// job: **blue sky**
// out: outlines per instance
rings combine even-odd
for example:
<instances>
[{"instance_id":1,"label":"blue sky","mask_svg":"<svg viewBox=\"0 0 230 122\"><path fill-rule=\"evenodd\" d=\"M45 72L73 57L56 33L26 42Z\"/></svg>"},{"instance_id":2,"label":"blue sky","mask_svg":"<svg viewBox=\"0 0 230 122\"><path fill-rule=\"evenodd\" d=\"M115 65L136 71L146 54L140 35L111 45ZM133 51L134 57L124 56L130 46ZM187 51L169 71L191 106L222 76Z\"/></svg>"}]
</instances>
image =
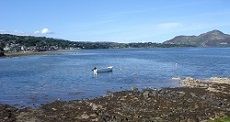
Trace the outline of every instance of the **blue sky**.
<instances>
[{"instance_id":1,"label":"blue sky","mask_svg":"<svg viewBox=\"0 0 230 122\"><path fill-rule=\"evenodd\" d=\"M155 42L162 42L178 35L195 35L215 29L219 29L225 33L230 33L230 0L1 0L0 5L0 33L8 33L21 35L44 36L79 41L103 41L126 42L144 42L148 41Z\"/></svg>"}]
</instances>

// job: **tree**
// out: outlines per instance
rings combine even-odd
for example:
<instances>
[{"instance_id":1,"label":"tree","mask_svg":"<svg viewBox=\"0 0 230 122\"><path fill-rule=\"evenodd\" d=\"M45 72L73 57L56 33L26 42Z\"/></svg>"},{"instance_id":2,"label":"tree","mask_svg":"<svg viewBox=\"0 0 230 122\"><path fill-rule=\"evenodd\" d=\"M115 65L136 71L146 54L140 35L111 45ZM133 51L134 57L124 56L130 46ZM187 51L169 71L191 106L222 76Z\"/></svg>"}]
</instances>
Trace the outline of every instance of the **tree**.
<instances>
[{"instance_id":1,"label":"tree","mask_svg":"<svg viewBox=\"0 0 230 122\"><path fill-rule=\"evenodd\" d=\"M4 52L3 47L4 49L4 44L2 43L0 43L0 56L4 56Z\"/></svg>"}]
</instances>

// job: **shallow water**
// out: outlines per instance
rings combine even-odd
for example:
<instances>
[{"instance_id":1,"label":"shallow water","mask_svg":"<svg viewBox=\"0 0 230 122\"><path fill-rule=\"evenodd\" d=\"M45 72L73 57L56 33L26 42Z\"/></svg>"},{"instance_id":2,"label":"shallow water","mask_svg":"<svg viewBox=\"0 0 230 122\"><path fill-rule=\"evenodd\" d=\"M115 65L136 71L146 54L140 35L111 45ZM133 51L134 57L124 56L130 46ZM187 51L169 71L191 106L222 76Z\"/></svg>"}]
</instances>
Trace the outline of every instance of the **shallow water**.
<instances>
[{"instance_id":1,"label":"shallow water","mask_svg":"<svg viewBox=\"0 0 230 122\"><path fill-rule=\"evenodd\" d=\"M67 100L88 98L92 98L105 95L107 91L118 91L135 87L141 88L150 87L156 88L169 87L174 87L178 85L178 82L170 80L173 77L184 76L189 76L199 78L206 78L215 76L228 77L230 76L230 48L157 48L153 49L118 49L96 50L83 50L64 52L58 55L47 55L25 56L9 58L0 58L0 103L5 103L20 106L35 106L59 99L62 100ZM91 71L94 66L101 68L109 66L114 66L113 72L111 73L98 74L95 78Z\"/></svg>"}]
</instances>

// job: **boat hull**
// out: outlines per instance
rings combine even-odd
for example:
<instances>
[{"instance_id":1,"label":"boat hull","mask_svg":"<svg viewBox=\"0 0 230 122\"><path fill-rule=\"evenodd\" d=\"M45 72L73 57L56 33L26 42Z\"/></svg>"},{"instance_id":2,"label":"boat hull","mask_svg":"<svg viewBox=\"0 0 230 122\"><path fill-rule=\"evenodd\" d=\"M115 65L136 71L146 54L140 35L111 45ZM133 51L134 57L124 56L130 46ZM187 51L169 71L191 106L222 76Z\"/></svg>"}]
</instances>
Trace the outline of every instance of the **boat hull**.
<instances>
[{"instance_id":1,"label":"boat hull","mask_svg":"<svg viewBox=\"0 0 230 122\"><path fill-rule=\"evenodd\" d=\"M97 73L103 73L112 72L112 68L107 68L109 69L99 69L98 68Z\"/></svg>"}]
</instances>

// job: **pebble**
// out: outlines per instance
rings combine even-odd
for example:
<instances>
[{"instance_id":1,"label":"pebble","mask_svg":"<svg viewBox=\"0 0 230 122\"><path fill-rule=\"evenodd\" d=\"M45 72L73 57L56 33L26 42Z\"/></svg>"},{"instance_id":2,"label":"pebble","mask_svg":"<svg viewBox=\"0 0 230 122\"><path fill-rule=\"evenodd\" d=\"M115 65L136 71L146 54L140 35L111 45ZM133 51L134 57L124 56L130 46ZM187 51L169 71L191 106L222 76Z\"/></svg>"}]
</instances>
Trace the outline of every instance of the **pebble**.
<instances>
[{"instance_id":1,"label":"pebble","mask_svg":"<svg viewBox=\"0 0 230 122\"><path fill-rule=\"evenodd\" d=\"M90 121L95 122L100 120L97 118L93 119Z\"/></svg>"},{"instance_id":2,"label":"pebble","mask_svg":"<svg viewBox=\"0 0 230 122\"><path fill-rule=\"evenodd\" d=\"M56 108L52 108L53 112L54 111L58 110Z\"/></svg>"},{"instance_id":3,"label":"pebble","mask_svg":"<svg viewBox=\"0 0 230 122\"><path fill-rule=\"evenodd\" d=\"M149 93L149 91L145 91L143 94L143 95L146 100L149 96L150 91Z\"/></svg>"},{"instance_id":4,"label":"pebble","mask_svg":"<svg viewBox=\"0 0 230 122\"><path fill-rule=\"evenodd\" d=\"M195 104L194 107L195 109L199 108L198 104Z\"/></svg>"},{"instance_id":5,"label":"pebble","mask_svg":"<svg viewBox=\"0 0 230 122\"><path fill-rule=\"evenodd\" d=\"M92 103L90 103L90 107L91 106L93 110L97 110L98 106L96 104Z\"/></svg>"},{"instance_id":6,"label":"pebble","mask_svg":"<svg viewBox=\"0 0 230 122\"><path fill-rule=\"evenodd\" d=\"M90 114L91 117L96 117L98 115L96 114Z\"/></svg>"},{"instance_id":7,"label":"pebble","mask_svg":"<svg viewBox=\"0 0 230 122\"><path fill-rule=\"evenodd\" d=\"M198 97L193 93L191 91L190 95L193 97Z\"/></svg>"},{"instance_id":8,"label":"pebble","mask_svg":"<svg viewBox=\"0 0 230 122\"><path fill-rule=\"evenodd\" d=\"M83 119L88 119L90 117L86 114L82 114L81 117Z\"/></svg>"},{"instance_id":9,"label":"pebble","mask_svg":"<svg viewBox=\"0 0 230 122\"><path fill-rule=\"evenodd\" d=\"M138 91L138 88L136 87L131 87L131 90L134 91Z\"/></svg>"},{"instance_id":10,"label":"pebble","mask_svg":"<svg viewBox=\"0 0 230 122\"><path fill-rule=\"evenodd\" d=\"M181 92L177 92L179 93L179 97L183 97L186 93L182 91L179 91Z\"/></svg>"},{"instance_id":11,"label":"pebble","mask_svg":"<svg viewBox=\"0 0 230 122\"><path fill-rule=\"evenodd\" d=\"M187 119L187 122L196 122L196 120L192 119Z\"/></svg>"}]
</instances>

